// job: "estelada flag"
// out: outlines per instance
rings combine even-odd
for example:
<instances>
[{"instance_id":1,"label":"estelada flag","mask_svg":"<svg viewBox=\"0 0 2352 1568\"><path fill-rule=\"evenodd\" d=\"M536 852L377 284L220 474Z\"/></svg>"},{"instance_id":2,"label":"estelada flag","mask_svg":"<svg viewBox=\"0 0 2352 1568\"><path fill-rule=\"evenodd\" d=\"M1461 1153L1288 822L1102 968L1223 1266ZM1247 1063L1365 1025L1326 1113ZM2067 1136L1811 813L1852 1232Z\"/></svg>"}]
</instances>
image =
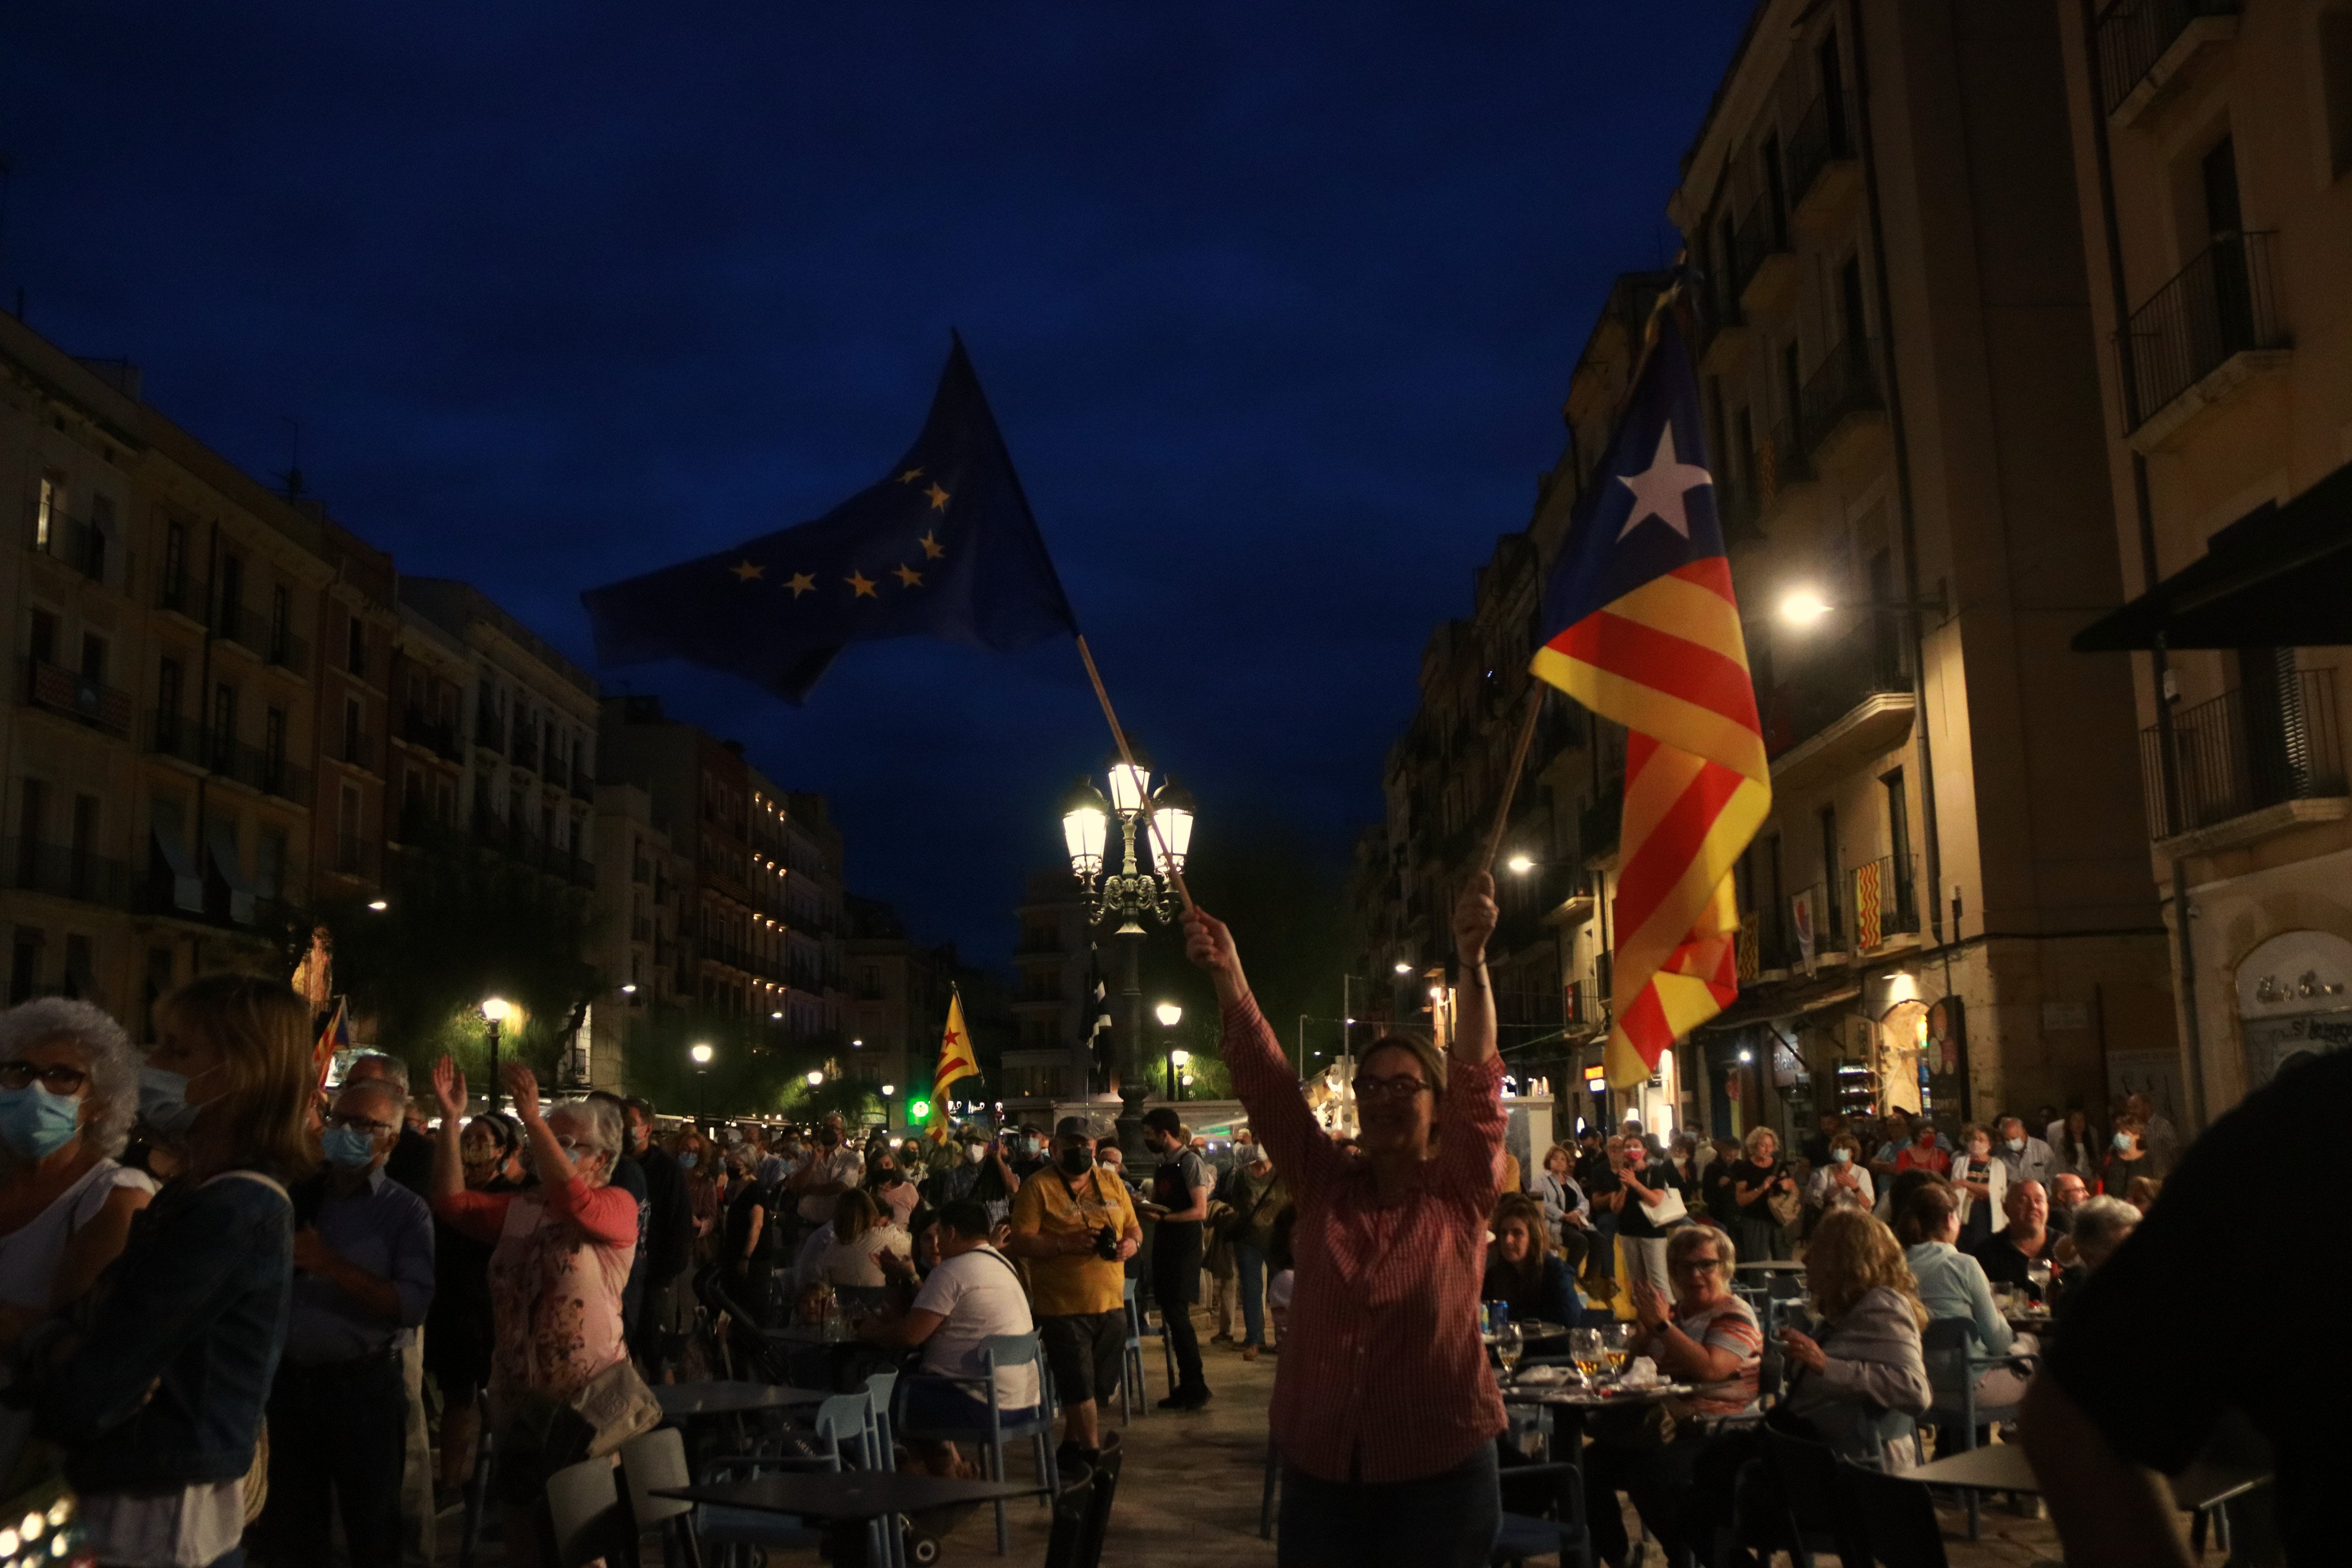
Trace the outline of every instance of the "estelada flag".
<instances>
[{"instance_id":1,"label":"estelada flag","mask_svg":"<svg viewBox=\"0 0 2352 1568\"><path fill-rule=\"evenodd\" d=\"M961 1007L960 994L951 989L950 1003L935 1071L931 1098L933 1108L930 1134L935 1142L946 1142L950 1120L946 1110L948 1087L964 1078L977 1076L980 1072Z\"/></svg>"},{"instance_id":2,"label":"estelada flag","mask_svg":"<svg viewBox=\"0 0 2352 1568\"><path fill-rule=\"evenodd\" d=\"M348 1048L350 1044L345 998L338 996L333 1008L314 1043L314 1087L323 1089L335 1055L339 1050Z\"/></svg>"},{"instance_id":3,"label":"estelada flag","mask_svg":"<svg viewBox=\"0 0 2352 1568\"><path fill-rule=\"evenodd\" d=\"M1706 451L1696 382L1671 306L1654 316L1654 336L1593 484L1580 502L1545 594L1546 641L1532 659L1533 673L1630 731L1614 914L1612 1020L1605 1060L1609 1084L1623 1089L1648 1078L1672 1042L1727 1007L1738 994L1733 868L1771 808L1769 766Z\"/></svg>"}]
</instances>

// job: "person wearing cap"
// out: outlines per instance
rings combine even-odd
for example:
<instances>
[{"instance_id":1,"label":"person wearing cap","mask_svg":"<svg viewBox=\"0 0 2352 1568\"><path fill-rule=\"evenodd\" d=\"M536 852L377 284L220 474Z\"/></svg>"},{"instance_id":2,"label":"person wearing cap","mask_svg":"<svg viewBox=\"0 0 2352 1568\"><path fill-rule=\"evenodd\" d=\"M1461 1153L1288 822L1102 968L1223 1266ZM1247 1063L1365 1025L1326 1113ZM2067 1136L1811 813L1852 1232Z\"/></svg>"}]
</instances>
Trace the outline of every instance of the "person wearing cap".
<instances>
[{"instance_id":1,"label":"person wearing cap","mask_svg":"<svg viewBox=\"0 0 2352 1568\"><path fill-rule=\"evenodd\" d=\"M1099 1406L1118 1391L1122 1374L1127 1329L1124 1301L1125 1262L1140 1248L1141 1226L1121 1179L1097 1163L1092 1130L1083 1117L1064 1118L1055 1127L1054 1163L1021 1184L1013 1199L1009 1251L1029 1264L1031 1294L1040 1338L1066 1416L1063 1453L1088 1463L1100 1446ZM1106 1228L1116 1238L1107 1249L1102 1244Z\"/></svg>"},{"instance_id":2,"label":"person wearing cap","mask_svg":"<svg viewBox=\"0 0 2352 1568\"><path fill-rule=\"evenodd\" d=\"M1172 1108L1160 1105L1143 1116L1144 1144L1160 1162L1154 1172L1148 1210L1157 1222L1150 1264L1153 1296L1160 1309L1164 1332L1177 1362L1178 1385L1158 1406L1173 1410L1199 1409L1210 1399L1191 1308L1197 1295L1203 1254L1204 1226L1213 1179L1205 1162L1192 1146L1191 1134Z\"/></svg>"}]
</instances>

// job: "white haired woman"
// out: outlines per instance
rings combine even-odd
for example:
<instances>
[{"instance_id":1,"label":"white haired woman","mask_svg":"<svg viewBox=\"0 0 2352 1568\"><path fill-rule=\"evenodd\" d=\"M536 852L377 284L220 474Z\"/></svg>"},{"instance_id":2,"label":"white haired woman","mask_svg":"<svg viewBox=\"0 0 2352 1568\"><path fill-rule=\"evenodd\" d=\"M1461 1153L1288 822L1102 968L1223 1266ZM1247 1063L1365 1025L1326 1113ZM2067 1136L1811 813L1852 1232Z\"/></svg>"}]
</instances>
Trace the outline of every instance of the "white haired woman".
<instances>
[{"instance_id":1,"label":"white haired woman","mask_svg":"<svg viewBox=\"0 0 2352 1568\"><path fill-rule=\"evenodd\" d=\"M494 1333L488 1387L492 1428L499 1434L499 1490L507 1508L506 1550L524 1568L532 1568L532 1510L548 1473L585 1457L586 1437L562 1422L568 1403L597 1376L628 1361L623 1331L623 1297L637 1239L637 1205L627 1191L608 1185L623 1145L621 1119L606 1102L571 1100L542 1113L536 1077L520 1063L506 1067L506 1081L540 1185L523 1192L491 1192L465 1185L460 1131L468 1100L466 1077L446 1056L435 1068L434 1087L443 1118L435 1152L433 1203L436 1214L453 1228L494 1246L488 1268Z\"/></svg>"},{"instance_id":2,"label":"white haired woman","mask_svg":"<svg viewBox=\"0 0 2352 1568\"><path fill-rule=\"evenodd\" d=\"M85 1001L42 997L0 1013L0 1347L12 1346L32 1325L80 1299L126 1244L133 1215L147 1205L157 1185L149 1176L118 1163L137 1110L139 1061L125 1033L110 1016Z\"/></svg>"},{"instance_id":3,"label":"white haired woman","mask_svg":"<svg viewBox=\"0 0 2352 1568\"><path fill-rule=\"evenodd\" d=\"M1795 1191L1796 1184L1778 1153L1778 1136L1769 1127L1750 1128L1743 1140L1744 1158L1731 1166L1725 1189L1736 1205L1731 1228L1740 1255L1752 1260L1788 1259L1791 1255L1787 1226L1772 1213L1772 1200Z\"/></svg>"}]
</instances>

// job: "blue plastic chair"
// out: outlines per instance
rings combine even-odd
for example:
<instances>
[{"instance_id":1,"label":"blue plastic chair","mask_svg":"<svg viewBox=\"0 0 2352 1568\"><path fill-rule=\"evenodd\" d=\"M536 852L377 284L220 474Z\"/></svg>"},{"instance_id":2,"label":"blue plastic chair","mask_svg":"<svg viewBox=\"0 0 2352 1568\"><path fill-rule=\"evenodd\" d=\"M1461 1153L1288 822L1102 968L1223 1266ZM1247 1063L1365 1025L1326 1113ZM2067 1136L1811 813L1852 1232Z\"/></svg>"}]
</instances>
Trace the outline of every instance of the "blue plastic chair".
<instances>
[{"instance_id":1,"label":"blue plastic chair","mask_svg":"<svg viewBox=\"0 0 2352 1568\"><path fill-rule=\"evenodd\" d=\"M1045 1498L1050 1500L1059 1489L1053 1436L1056 1408L1052 1382L1035 1331L1024 1334L992 1336L980 1346L989 1366L987 1374L958 1378L927 1371L898 1379L893 1418L898 1433L918 1441L984 1443L984 1471L992 1479L1005 1480L1007 1440L1025 1437L1031 1440ZM913 1387L924 1382L951 1384L983 1403L989 1418L985 1429L960 1427L929 1428L908 1420L905 1397ZM1025 1414L1004 1412L996 1401L997 1373L1025 1366L1034 1366L1041 1397ZM994 1501L999 1555L1009 1552L1009 1525L1003 1499Z\"/></svg>"},{"instance_id":2,"label":"blue plastic chair","mask_svg":"<svg viewBox=\"0 0 2352 1568\"><path fill-rule=\"evenodd\" d=\"M1130 1421L1135 1411L1149 1415L1152 1405L1144 1380L1143 1359L1140 1346L1143 1337L1156 1337L1162 1345L1168 1389L1172 1393L1179 1383L1172 1350L1167 1340L1164 1325L1156 1329L1148 1324L1139 1302L1137 1279L1131 1276L1124 1281L1123 1303L1128 1318L1128 1334L1121 1387L1122 1422Z\"/></svg>"},{"instance_id":3,"label":"blue plastic chair","mask_svg":"<svg viewBox=\"0 0 2352 1568\"><path fill-rule=\"evenodd\" d=\"M1979 1406L1976 1396L1976 1381L1987 1370L2004 1366L2030 1379L2039 1363L2035 1356L2021 1353L1997 1355L1977 1353L1974 1321L1965 1318L1932 1319L1922 1332L1923 1356L1935 1400L1919 1421L1937 1426L1940 1447L1947 1433L1955 1435L1957 1447L1964 1451L1976 1447L1978 1426L2017 1421L2019 1405ZM1968 1488L1965 1496L1970 1542L1979 1539L1981 1493Z\"/></svg>"},{"instance_id":4,"label":"blue plastic chair","mask_svg":"<svg viewBox=\"0 0 2352 1568\"><path fill-rule=\"evenodd\" d=\"M1520 1564L1529 1558L1556 1555L1561 1568L1576 1563L1592 1568L1591 1542L1584 1517L1584 1491L1581 1468L1574 1463L1558 1462L1509 1468L1504 1475L1516 1481L1548 1476L1558 1479L1558 1518L1548 1518L1506 1512L1490 1563Z\"/></svg>"}]
</instances>

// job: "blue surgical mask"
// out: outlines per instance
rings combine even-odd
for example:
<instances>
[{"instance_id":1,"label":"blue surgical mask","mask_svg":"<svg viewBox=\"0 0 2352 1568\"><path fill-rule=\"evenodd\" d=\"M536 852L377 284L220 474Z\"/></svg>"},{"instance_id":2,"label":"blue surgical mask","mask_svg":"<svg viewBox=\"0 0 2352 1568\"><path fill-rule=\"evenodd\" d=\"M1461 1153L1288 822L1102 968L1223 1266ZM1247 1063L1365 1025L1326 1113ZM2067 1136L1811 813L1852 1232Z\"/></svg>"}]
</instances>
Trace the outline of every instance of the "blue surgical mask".
<instances>
[{"instance_id":1,"label":"blue surgical mask","mask_svg":"<svg viewBox=\"0 0 2352 1568\"><path fill-rule=\"evenodd\" d=\"M2129 1152L2134 1146L2134 1139L2132 1134L2126 1131L2118 1131L2113 1135L2112 1142L2115 1149L2119 1152Z\"/></svg>"},{"instance_id":2,"label":"blue surgical mask","mask_svg":"<svg viewBox=\"0 0 2352 1568\"><path fill-rule=\"evenodd\" d=\"M1832 1151L1832 1159L1835 1163L1842 1165L1850 1163L1853 1157L1852 1151L1843 1148L1838 1148Z\"/></svg>"},{"instance_id":3,"label":"blue surgical mask","mask_svg":"<svg viewBox=\"0 0 2352 1568\"><path fill-rule=\"evenodd\" d=\"M140 1117L152 1129L171 1138L184 1138L192 1129L202 1108L188 1105L185 1096L191 1077L164 1068L151 1066L141 1068L138 1090Z\"/></svg>"},{"instance_id":4,"label":"blue surgical mask","mask_svg":"<svg viewBox=\"0 0 2352 1568\"><path fill-rule=\"evenodd\" d=\"M75 1096L56 1094L36 1081L22 1089L0 1089L0 1141L17 1155L31 1162L42 1160L70 1143L79 1132L80 1100Z\"/></svg>"},{"instance_id":5,"label":"blue surgical mask","mask_svg":"<svg viewBox=\"0 0 2352 1568\"><path fill-rule=\"evenodd\" d=\"M324 1157L330 1164L345 1171L363 1170L374 1162L373 1138L357 1128L338 1126L328 1129L320 1142Z\"/></svg>"},{"instance_id":6,"label":"blue surgical mask","mask_svg":"<svg viewBox=\"0 0 2352 1568\"><path fill-rule=\"evenodd\" d=\"M698 1163L698 1153L692 1152L686 1152L676 1156L677 1163L682 1170L694 1170Z\"/></svg>"}]
</instances>

